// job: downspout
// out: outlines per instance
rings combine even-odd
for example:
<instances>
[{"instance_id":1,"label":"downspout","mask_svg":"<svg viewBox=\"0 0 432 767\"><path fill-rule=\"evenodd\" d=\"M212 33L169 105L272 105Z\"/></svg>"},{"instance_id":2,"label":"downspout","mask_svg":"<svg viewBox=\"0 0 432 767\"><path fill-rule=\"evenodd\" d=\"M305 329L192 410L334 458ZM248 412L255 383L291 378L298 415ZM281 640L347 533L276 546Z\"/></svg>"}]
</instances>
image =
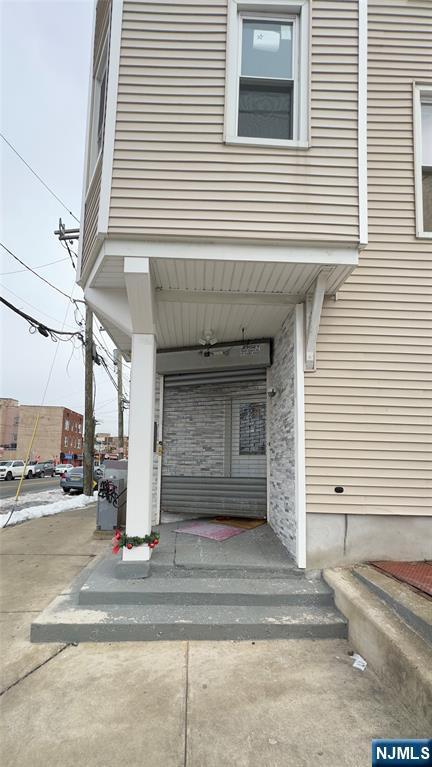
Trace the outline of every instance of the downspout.
<instances>
[{"instance_id":1,"label":"downspout","mask_svg":"<svg viewBox=\"0 0 432 767\"><path fill-rule=\"evenodd\" d=\"M367 162L368 158L367 133L367 80L368 74L367 70L368 64L368 0L358 0L358 189L359 211L359 248L362 249L368 245L368 185Z\"/></svg>"}]
</instances>

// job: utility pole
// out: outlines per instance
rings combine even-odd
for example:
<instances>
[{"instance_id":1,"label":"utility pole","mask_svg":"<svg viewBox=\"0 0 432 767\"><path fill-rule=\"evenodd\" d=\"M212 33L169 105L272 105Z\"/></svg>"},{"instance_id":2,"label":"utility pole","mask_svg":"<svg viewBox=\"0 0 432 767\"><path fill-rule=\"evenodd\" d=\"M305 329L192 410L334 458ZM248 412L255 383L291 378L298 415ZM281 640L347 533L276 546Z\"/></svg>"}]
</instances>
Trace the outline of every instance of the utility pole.
<instances>
[{"instance_id":1,"label":"utility pole","mask_svg":"<svg viewBox=\"0 0 432 767\"><path fill-rule=\"evenodd\" d=\"M85 424L84 441L83 462L84 484L83 490L85 495L91 496L93 492L93 464L94 442L94 431L95 427L93 411L93 317L93 313L87 304L86 306L85 331Z\"/></svg>"},{"instance_id":2,"label":"utility pole","mask_svg":"<svg viewBox=\"0 0 432 767\"><path fill-rule=\"evenodd\" d=\"M120 349L114 349L114 357L117 367L117 379L118 401L118 450L119 458L124 458L124 422L123 415L124 411L123 390L122 367L122 355Z\"/></svg>"}]
</instances>

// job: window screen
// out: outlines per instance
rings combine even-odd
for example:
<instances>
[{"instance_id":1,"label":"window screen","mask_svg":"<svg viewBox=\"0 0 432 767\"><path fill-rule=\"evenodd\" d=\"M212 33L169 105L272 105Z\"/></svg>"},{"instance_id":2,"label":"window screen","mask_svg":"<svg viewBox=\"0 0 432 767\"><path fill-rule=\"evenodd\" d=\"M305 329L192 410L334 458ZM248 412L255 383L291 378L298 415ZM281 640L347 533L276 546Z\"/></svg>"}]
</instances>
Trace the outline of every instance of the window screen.
<instances>
[{"instance_id":1,"label":"window screen","mask_svg":"<svg viewBox=\"0 0 432 767\"><path fill-rule=\"evenodd\" d=\"M242 25L242 42L239 93L238 136L257 138L291 139L293 134L292 124L293 86L293 24L259 19L255 20L244 19Z\"/></svg>"}]
</instances>

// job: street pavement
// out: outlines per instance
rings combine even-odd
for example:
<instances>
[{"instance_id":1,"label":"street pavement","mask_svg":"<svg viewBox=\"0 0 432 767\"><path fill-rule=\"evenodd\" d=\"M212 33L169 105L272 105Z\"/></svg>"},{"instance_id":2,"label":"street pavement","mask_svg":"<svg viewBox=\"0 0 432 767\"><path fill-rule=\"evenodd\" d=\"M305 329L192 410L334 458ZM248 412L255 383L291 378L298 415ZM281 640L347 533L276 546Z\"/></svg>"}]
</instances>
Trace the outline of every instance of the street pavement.
<instances>
[{"instance_id":1,"label":"street pavement","mask_svg":"<svg viewBox=\"0 0 432 767\"><path fill-rule=\"evenodd\" d=\"M407 708L390 689L385 689L368 667L364 673L353 668L346 640L309 640L121 643L85 643L78 646L28 643L31 620L98 554L108 550L109 542L94 538L95 510L91 507L6 528L0 535L2 586L1 621L2 689L1 745L3 767L114 767L126 760L128 767L227 767L370 767L371 738L425 737L416 724L415 701L406 701Z\"/></svg>"},{"instance_id":2,"label":"street pavement","mask_svg":"<svg viewBox=\"0 0 432 767\"><path fill-rule=\"evenodd\" d=\"M20 494L20 496L30 493L39 493L45 490L58 488L60 484L60 477L56 476L55 478L41 478L25 479L22 484ZM2 480L0 483L0 499L11 498L15 496L19 482L19 480L14 480L8 481Z\"/></svg>"}]
</instances>

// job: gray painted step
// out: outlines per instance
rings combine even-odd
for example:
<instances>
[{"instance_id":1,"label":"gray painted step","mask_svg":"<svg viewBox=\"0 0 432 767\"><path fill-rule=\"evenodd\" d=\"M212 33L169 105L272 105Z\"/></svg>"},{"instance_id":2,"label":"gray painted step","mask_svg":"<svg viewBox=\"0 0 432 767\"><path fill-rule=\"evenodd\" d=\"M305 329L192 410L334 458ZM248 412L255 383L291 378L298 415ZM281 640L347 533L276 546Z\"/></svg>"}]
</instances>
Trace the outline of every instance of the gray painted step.
<instances>
[{"instance_id":1,"label":"gray painted step","mask_svg":"<svg viewBox=\"0 0 432 767\"><path fill-rule=\"evenodd\" d=\"M209 567L204 564L200 565L195 563L193 567L163 565L157 564L151 561L151 572L152 576L161 578L168 577L181 579L200 578L204 577L208 579L214 578L221 579L229 579L233 578L242 579L248 579L253 578L257 580L273 578L286 580L304 578L305 574L308 579L317 579L321 572L316 570L306 572L294 567L284 570L259 567L255 568L241 567Z\"/></svg>"},{"instance_id":2,"label":"gray painted step","mask_svg":"<svg viewBox=\"0 0 432 767\"><path fill-rule=\"evenodd\" d=\"M113 557L102 561L92 569L87 580L79 592L78 601L80 605L116 604L121 605L131 604L188 605L252 605L260 606L281 605L316 605L329 606L333 605L333 595L328 586L321 580L271 578L239 577L237 571L235 577L229 578L213 577L208 579L205 572L201 571L198 577L180 578L169 576L163 578L153 574L148 578L126 581L116 578L115 569L116 563Z\"/></svg>"},{"instance_id":3,"label":"gray painted step","mask_svg":"<svg viewBox=\"0 0 432 767\"><path fill-rule=\"evenodd\" d=\"M251 606L191 605L187 606L167 605L128 605L124 606L100 605L96 608L79 606L76 593L69 593L56 598L31 625L31 642L138 641L175 640L236 640L306 638L322 639L347 637L347 627L345 619L334 609L314 606Z\"/></svg>"}]
</instances>

